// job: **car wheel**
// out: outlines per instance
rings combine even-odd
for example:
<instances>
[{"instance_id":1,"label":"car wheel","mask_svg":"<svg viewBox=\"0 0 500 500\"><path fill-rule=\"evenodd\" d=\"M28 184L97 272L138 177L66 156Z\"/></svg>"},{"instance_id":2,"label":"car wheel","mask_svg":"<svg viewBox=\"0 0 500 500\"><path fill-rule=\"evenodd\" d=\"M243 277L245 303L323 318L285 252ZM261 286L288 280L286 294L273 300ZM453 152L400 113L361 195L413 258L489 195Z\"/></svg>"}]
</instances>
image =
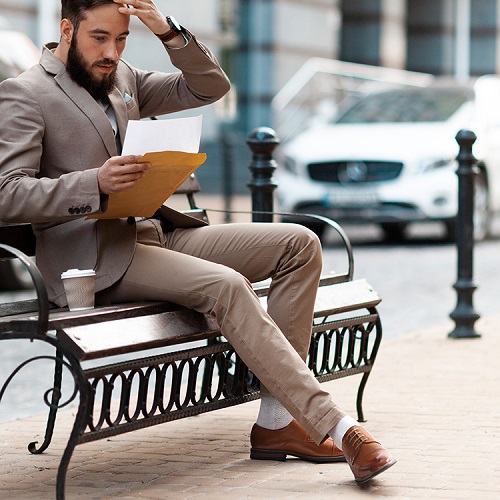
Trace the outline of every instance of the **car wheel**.
<instances>
[{"instance_id":1,"label":"car wheel","mask_svg":"<svg viewBox=\"0 0 500 500\"><path fill-rule=\"evenodd\" d=\"M29 272L19 259L12 259L10 260L0 262L0 289L5 290L23 290L33 288L33 282L29 273Z\"/></svg>"},{"instance_id":2,"label":"car wheel","mask_svg":"<svg viewBox=\"0 0 500 500\"><path fill-rule=\"evenodd\" d=\"M384 234L384 239L388 242L395 243L404 242L406 239L407 233L406 235L407 223L405 222L396 222L394 223L381 223L380 226Z\"/></svg>"},{"instance_id":3,"label":"car wheel","mask_svg":"<svg viewBox=\"0 0 500 500\"><path fill-rule=\"evenodd\" d=\"M492 215L489 203L489 191L485 176L483 173L481 173L475 177L474 188L474 202L473 225L474 241L478 242L487 239L490 234L492 219ZM456 218L445 221L446 236L446 240L450 242L456 242Z\"/></svg>"}]
</instances>

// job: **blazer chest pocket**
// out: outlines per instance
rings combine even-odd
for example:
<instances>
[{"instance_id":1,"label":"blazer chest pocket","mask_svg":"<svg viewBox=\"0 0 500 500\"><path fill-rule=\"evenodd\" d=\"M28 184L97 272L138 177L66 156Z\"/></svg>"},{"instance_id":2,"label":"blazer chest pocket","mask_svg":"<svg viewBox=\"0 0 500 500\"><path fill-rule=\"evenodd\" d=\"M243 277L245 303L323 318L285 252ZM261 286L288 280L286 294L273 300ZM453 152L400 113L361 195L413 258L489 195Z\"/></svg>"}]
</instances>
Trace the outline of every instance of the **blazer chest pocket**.
<instances>
[{"instance_id":1,"label":"blazer chest pocket","mask_svg":"<svg viewBox=\"0 0 500 500\"><path fill-rule=\"evenodd\" d=\"M131 95L127 93L124 93L124 99L126 107L127 113L129 119L136 119L140 118L140 114L138 104L133 94Z\"/></svg>"}]
</instances>

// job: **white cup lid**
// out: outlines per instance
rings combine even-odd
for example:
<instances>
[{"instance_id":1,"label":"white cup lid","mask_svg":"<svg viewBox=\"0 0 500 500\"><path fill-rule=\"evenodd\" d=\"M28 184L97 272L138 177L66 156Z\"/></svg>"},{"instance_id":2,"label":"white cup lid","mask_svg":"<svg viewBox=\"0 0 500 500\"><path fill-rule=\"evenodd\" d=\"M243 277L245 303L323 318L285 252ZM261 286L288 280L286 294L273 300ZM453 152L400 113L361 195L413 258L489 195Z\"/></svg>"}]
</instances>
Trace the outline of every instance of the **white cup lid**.
<instances>
[{"instance_id":1,"label":"white cup lid","mask_svg":"<svg viewBox=\"0 0 500 500\"><path fill-rule=\"evenodd\" d=\"M95 276L96 272L92 269L83 270L75 269L69 269L61 274L61 278L64 279L69 278L82 277Z\"/></svg>"}]
</instances>

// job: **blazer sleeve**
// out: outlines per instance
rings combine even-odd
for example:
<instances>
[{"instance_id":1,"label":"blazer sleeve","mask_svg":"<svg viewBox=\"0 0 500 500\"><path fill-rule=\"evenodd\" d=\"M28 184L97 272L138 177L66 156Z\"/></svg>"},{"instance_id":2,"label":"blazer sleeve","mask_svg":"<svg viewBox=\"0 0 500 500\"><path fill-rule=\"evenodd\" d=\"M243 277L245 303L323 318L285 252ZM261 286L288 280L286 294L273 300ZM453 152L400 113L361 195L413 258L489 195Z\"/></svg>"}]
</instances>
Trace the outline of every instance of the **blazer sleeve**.
<instances>
[{"instance_id":1,"label":"blazer sleeve","mask_svg":"<svg viewBox=\"0 0 500 500\"><path fill-rule=\"evenodd\" d=\"M135 76L138 101L142 118L171 113L202 106L210 104L222 98L229 90L231 86L230 81L209 49L199 41L190 32L191 38L185 47L177 49L166 49L172 63L181 72L169 73L138 70L127 65L130 71L134 72Z\"/></svg>"},{"instance_id":2,"label":"blazer sleeve","mask_svg":"<svg viewBox=\"0 0 500 500\"><path fill-rule=\"evenodd\" d=\"M68 207L76 206L94 212L99 209L100 201L97 177L97 169L65 173L55 179L40 175L40 165L43 149L44 136L46 132L43 114L37 99L20 79L10 79L0 83L0 114L2 126L0 137L0 220L7 222L33 222L31 223L71 220L73 214L68 212Z\"/></svg>"}]
</instances>

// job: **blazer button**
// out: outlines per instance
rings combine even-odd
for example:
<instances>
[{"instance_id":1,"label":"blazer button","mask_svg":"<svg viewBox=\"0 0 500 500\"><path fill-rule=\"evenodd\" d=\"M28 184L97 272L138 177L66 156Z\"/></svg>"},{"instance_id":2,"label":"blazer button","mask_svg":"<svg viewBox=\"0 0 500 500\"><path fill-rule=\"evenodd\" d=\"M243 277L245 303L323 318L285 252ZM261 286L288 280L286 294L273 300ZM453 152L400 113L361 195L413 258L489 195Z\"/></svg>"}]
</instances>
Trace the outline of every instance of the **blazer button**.
<instances>
[{"instance_id":1,"label":"blazer button","mask_svg":"<svg viewBox=\"0 0 500 500\"><path fill-rule=\"evenodd\" d=\"M85 207L85 211L89 213L93 210L92 209L90 205L88 205Z\"/></svg>"},{"instance_id":2,"label":"blazer button","mask_svg":"<svg viewBox=\"0 0 500 500\"><path fill-rule=\"evenodd\" d=\"M74 214L80 214L80 210L78 207L74 209Z\"/></svg>"},{"instance_id":3,"label":"blazer button","mask_svg":"<svg viewBox=\"0 0 500 500\"><path fill-rule=\"evenodd\" d=\"M74 213L74 208L69 208L68 211L70 215L73 215Z\"/></svg>"},{"instance_id":4,"label":"blazer button","mask_svg":"<svg viewBox=\"0 0 500 500\"><path fill-rule=\"evenodd\" d=\"M135 224L135 217L129 216L127 219L128 224Z\"/></svg>"}]
</instances>

